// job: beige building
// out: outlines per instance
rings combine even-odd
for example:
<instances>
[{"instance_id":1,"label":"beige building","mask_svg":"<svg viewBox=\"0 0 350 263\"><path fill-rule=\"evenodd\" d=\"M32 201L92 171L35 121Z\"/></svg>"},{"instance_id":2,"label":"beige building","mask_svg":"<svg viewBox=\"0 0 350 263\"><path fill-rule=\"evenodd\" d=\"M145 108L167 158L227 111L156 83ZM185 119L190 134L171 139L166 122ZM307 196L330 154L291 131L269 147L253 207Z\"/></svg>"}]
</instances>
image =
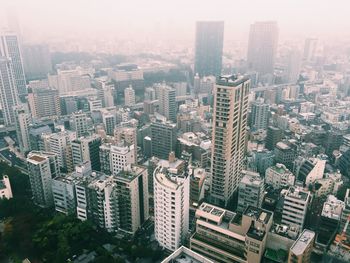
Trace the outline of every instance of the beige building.
<instances>
[{"instance_id":1,"label":"beige building","mask_svg":"<svg viewBox=\"0 0 350 263\"><path fill-rule=\"evenodd\" d=\"M290 249L289 253L288 262L289 263L306 263L311 262L310 259L314 241L315 237L315 233L314 232L307 229L305 229L300 236L294 243Z\"/></svg>"},{"instance_id":2,"label":"beige building","mask_svg":"<svg viewBox=\"0 0 350 263\"><path fill-rule=\"evenodd\" d=\"M246 135L248 108L248 98L250 86L250 80L246 77L238 77L233 75L231 76L224 76L219 78L214 88L214 105L213 120L211 169L212 174L211 187L211 196L213 204L223 205L227 205L233 194L237 189L242 176L241 172L243 168L243 162L246 145Z\"/></svg>"},{"instance_id":3,"label":"beige building","mask_svg":"<svg viewBox=\"0 0 350 263\"><path fill-rule=\"evenodd\" d=\"M190 240L190 249L202 255L215 262L225 262L229 263L236 262L243 263L260 262L265 250L266 245L267 235L271 227L273 215L271 212L250 206L246 208L243 214L232 212L212 205L207 203L203 203L196 211L196 231L192 236Z\"/></svg>"}]
</instances>

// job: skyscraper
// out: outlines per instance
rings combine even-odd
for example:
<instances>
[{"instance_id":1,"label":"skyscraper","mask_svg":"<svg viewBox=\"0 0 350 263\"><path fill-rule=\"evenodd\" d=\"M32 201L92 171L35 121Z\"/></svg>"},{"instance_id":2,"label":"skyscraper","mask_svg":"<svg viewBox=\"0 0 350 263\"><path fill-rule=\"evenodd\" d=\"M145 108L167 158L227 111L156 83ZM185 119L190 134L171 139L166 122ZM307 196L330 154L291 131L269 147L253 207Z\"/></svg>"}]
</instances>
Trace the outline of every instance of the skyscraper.
<instances>
[{"instance_id":1,"label":"skyscraper","mask_svg":"<svg viewBox=\"0 0 350 263\"><path fill-rule=\"evenodd\" d=\"M30 114L23 108L25 107L18 106L14 108L16 123L15 121L16 131L17 137L21 153L25 154L24 153L30 150L29 130L29 126L31 122Z\"/></svg>"},{"instance_id":2,"label":"skyscraper","mask_svg":"<svg viewBox=\"0 0 350 263\"><path fill-rule=\"evenodd\" d=\"M131 106L135 105L136 102L135 97L135 92L133 88L132 87L132 86L127 87L129 88L125 88L124 93L125 102L125 106Z\"/></svg>"},{"instance_id":3,"label":"skyscraper","mask_svg":"<svg viewBox=\"0 0 350 263\"><path fill-rule=\"evenodd\" d=\"M241 180L246 141L246 137L248 102L248 98L250 86L250 79L247 77L239 77L232 75L233 76L222 77L218 78L217 82L214 88L214 103L213 122L212 145L212 155L211 160L212 168L211 193L212 201L216 204L226 206L231 198L233 193L236 191L240 181Z\"/></svg>"},{"instance_id":4,"label":"skyscraper","mask_svg":"<svg viewBox=\"0 0 350 263\"><path fill-rule=\"evenodd\" d=\"M18 38L16 34L8 32L0 33L0 56L5 56L12 61L13 72L18 94L20 97L27 94L26 86L26 82L23 67L23 61L19 44Z\"/></svg>"},{"instance_id":5,"label":"skyscraper","mask_svg":"<svg viewBox=\"0 0 350 263\"><path fill-rule=\"evenodd\" d=\"M251 25L250 28L247 59L248 64L248 68L256 71L262 76L266 74L273 74L278 41L278 27L276 22L272 21L266 21L264 22L257 22Z\"/></svg>"},{"instance_id":6,"label":"skyscraper","mask_svg":"<svg viewBox=\"0 0 350 263\"><path fill-rule=\"evenodd\" d=\"M221 74L222 64L223 41L224 35L224 21L200 21L196 23L196 32L195 55L195 73L199 73L200 77L211 75L218 76Z\"/></svg>"},{"instance_id":7,"label":"skyscraper","mask_svg":"<svg viewBox=\"0 0 350 263\"><path fill-rule=\"evenodd\" d=\"M15 122L15 118L13 108L18 105L19 102L15 79L11 60L0 56L0 103L2 107L3 116L4 116L5 125L13 125Z\"/></svg>"},{"instance_id":8,"label":"skyscraper","mask_svg":"<svg viewBox=\"0 0 350 263\"><path fill-rule=\"evenodd\" d=\"M175 89L171 87L164 84L159 88L159 113L166 117L169 120L175 123L176 123L176 112L177 108L176 103Z\"/></svg>"}]
</instances>

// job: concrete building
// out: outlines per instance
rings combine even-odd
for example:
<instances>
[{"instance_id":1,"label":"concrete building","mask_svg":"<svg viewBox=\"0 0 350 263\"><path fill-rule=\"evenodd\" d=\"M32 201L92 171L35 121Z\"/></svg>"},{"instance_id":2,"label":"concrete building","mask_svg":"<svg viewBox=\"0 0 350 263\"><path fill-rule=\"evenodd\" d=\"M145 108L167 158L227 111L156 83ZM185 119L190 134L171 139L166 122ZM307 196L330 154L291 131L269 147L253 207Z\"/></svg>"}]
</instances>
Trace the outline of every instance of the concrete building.
<instances>
[{"instance_id":1,"label":"concrete building","mask_svg":"<svg viewBox=\"0 0 350 263\"><path fill-rule=\"evenodd\" d=\"M175 151L176 147L176 135L177 133L176 124L168 122L164 122L156 121L157 122L152 122L150 127L151 133L152 154L154 156L159 157L157 158L167 159L170 152L171 152Z\"/></svg>"},{"instance_id":2,"label":"concrete building","mask_svg":"<svg viewBox=\"0 0 350 263\"><path fill-rule=\"evenodd\" d=\"M20 150L22 154L24 154L28 151L30 150L29 131L29 127L31 123L31 118L30 114L26 111L24 107L20 106L18 106L13 108L15 115L15 120L16 133Z\"/></svg>"},{"instance_id":3,"label":"concrete building","mask_svg":"<svg viewBox=\"0 0 350 263\"><path fill-rule=\"evenodd\" d=\"M282 213L282 223L289 225L295 225L303 229L305 219L308 208L311 201L311 195L309 191L306 191L300 188L295 187L291 186L288 190L284 190L280 193L284 196L283 210Z\"/></svg>"},{"instance_id":4,"label":"concrete building","mask_svg":"<svg viewBox=\"0 0 350 263\"><path fill-rule=\"evenodd\" d=\"M284 164L288 169L292 169L293 168L293 164L297 156L297 153L294 147L288 143L286 142L278 142L274 148L275 162L278 163Z\"/></svg>"},{"instance_id":5,"label":"concrete building","mask_svg":"<svg viewBox=\"0 0 350 263\"><path fill-rule=\"evenodd\" d=\"M248 206L252 206L260 208L264 197L264 181L258 173L243 170L242 172L243 176L238 188L238 203L237 212L244 212Z\"/></svg>"},{"instance_id":6,"label":"concrete building","mask_svg":"<svg viewBox=\"0 0 350 263\"><path fill-rule=\"evenodd\" d=\"M283 137L283 130L273 126L268 126L267 131L266 141L265 146L267 149L273 151L275 148L277 143L281 141Z\"/></svg>"},{"instance_id":7,"label":"concrete building","mask_svg":"<svg viewBox=\"0 0 350 263\"><path fill-rule=\"evenodd\" d=\"M116 123L116 119L115 115L110 112L103 112L102 115L102 119L107 136L108 135L112 136L114 133L114 131Z\"/></svg>"},{"instance_id":8,"label":"concrete building","mask_svg":"<svg viewBox=\"0 0 350 263\"><path fill-rule=\"evenodd\" d=\"M148 185L148 175L146 167L135 165L128 165L114 177L114 181L116 184L114 191L115 212L116 216L115 221L117 229L133 235L149 217L149 208Z\"/></svg>"},{"instance_id":9,"label":"concrete building","mask_svg":"<svg viewBox=\"0 0 350 263\"><path fill-rule=\"evenodd\" d=\"M317 44L318 40L314 38L307 38L305 41L304 49L304 53L303 58L305 61L310 62L314 60L315 58L317 48Z\"/></svg>"},{"instance_id":10,"label":"concrete building","mask_svg":"<svg viewBox=\"0 0 350 263\"><path fill-rule=\"evenodd\" d=\"M22 54L18 37L15 33L9 32L0 33L0 57L5 57L9 60L11 60L13 73L14 85L17 89L17 93L19 97L23 97L27 94L25 74L24 74Z\"/></svg>"},{"instance_id":11,"label":"concrete building","mask_svg":"<svg viewBox=\"0 0 350 263\"><path fill-rule=\"evenodd\" d=\"M124 145L129 146L134 146L134 151L135 165L137 162L137 130L135 127L119 125L115 128L114 133L114 138L117 144L118 143L124 143Z\"/></svg>"},{"instance_id":12,"label":"concrete building","mask_svg":"<svg viewBox=\"0 0 350 263\"><path fill-rule=\"evenodd\" d=\"M256 130L263 129L267 129L268 125L269 117L269 104L264 103L264 99L260 98L259 98L254 102L252 103L251 110L251 129Z\"/></svg>"},{"instance_id":13,"label":"concrete building","mask_svg":"<svg viewBox=\"0 0 350 263\"><path fill-rule=\"evenodd\" d=\"M214 99L213 125L212 132L212 144L211 171L212 175L211 184L211 195L212 201L216 204L227 205L233 194L237 189L241 178L241 172L243 168L243 161L245 152L248 105L248 97L250 86L250 80L246 77L226 76L218 79L214 89L215 98Z\"/></svg>"},{"instance_id":14,"label":"concrete building","mask_svg":"<svg viewBox=\"0 0 350 263\"><path fill-rule=\"evenodd\" d=\"M294 243L290 249L289 253L288 262L289 263L307 263L311 262L311 255L315 238L315 234L314 232L307 229L305 229L300 236Z\"/></svg>"},{"instance_id":15,"label":"concrete building","mask_svg":"<svg viewBox=\"0 0 350 263\"><path fill-rule=\"evenodd\" d=\"M343 230L346 223L350 215L350 189L347 189L344 200L344 206L341 217L340 221L340 225L339 229L342 231ZM346 233L346 234L349 238L350 234L350 229L348 226Z\"/></svg>"},{"instance_id":16,"label":"concrete building","mask_svg":"<svg viewBox=\"0 0 350 263\"><path fill-rule=\"evenodd\" d=\"M124 92L125 106L134 106L136 103L135 92L133 88L132 87L132 86L127 87L129 88L125 88Z\"/></svg>"},{"instance_id":17,"label":"concrete building","mask_svg":"<svg viewBox=\"0 0 350 263\"><path fill-rule=\"evenodd\" d=\"M112 174L117 174L123 170L127 166L131 164L135 164L135 156L134 145L128 146L123 145L125 144L120 144L116 145L110 145L110 170Z\"/></svg>"},{"instance_id":18,"label":"concrete building","mask_svg":"<svg viewBox=\"0 0 350 263\"><path fill-rule=\"evenodd\" d=\"M82 112L83 111L80 111L72 113L71 117L72 123L72 129L76 132L77 136L77 138L87 135L88 131L88 124L87 117L86 113Z\"/></svg>"},{"instance_id":19,"label":"concrete building","mask_svg":"<svg viewBox=\"0 0 350 263\"><path fill-rule=\"evenodd\" d=\"M271 21L265 21L263 22L256 22L250 26L248 49L247 60L249 69L257 71L261 76L268 74L273 74L274 72L275 59L277 50L278 40L278 29L277 22Z\"/></svg>"},{"instance_id":20,"label":"concrete building","mask_svg":"<svg viewBox=\"0 0 350 263\"><path fill-rule=\"evenodd\" d=\"M194 72L199 74L200 77L212 75L214 76L218 76L221 74L222 62L223 44L224 34L224 21L198 21L196 24L195 56Z\"/></svg>"},{"instance_id":21,"label":"concrete building","mask_svg":"<svg viewBox=\"0 0 350 263\"><path fill-rule=\"evenodd\" d=\"M61 115L61 107L60 102L59 95L57 90L46 87L44 88L34 88L30 89L28 95L28 103L33 117L36 118L46 118L44 117L56 118Z\"/></svg>"},{"instance_id":22,"label":"concrete building","mask_svg":"<svg viewBox=\"0 0 350 263\"><path fill-rule=\"evenodd\" d=\"M37 151L33 151L28 154L27 159L27 166L33 197L34 203L42 207L49 207L53 205L52 183L52 179L60 175L60 173L57 155L52 153L46 152Z\"/></svg>"},{"instance_id":23,"label":"concrete building","mask_svg":"<svg viewBox=\"0 0 350 263\"><path fill-rule=\"evenodd\" d=\"M205 257L183 246L181 246L170 255L161 262L162 263L186 262L191 262L198 263L196 262L207 263L214 263L214 261L212 261Z\"/></svg>"},{"instance_id":24,"label":"concrete building","mask_svg":"<svg viewBox=\"0 0 350 263\"><path fill-rule=\"evenodd\" d=\"M10 181L8 176L7 175L3 175L2 179L0 181L0 199L5 199L3 198L10 199L13 197Z\"/></svg>"},{"instance_id":25,"label":"concrete building","mask_svg":"<svg viewBox=\"0 0 350 263\"><path fill-rule=\"evenodd\" d=\"M55 177L52 181L52 191L54 202L56 212L62 213L66 215L76 215L76 208L77 204L76 199L75 186L79 180L73 175L68 175L66 176L59 176Z\"/></svg>"},{"instance_id":26,"label":"concrete building","mask_svg":"<svg viewBox=\"0 0 350 263\"><path fill-rule=\"evenodd\" d=\"M18 89L17 91L16 81L14 73L13 64L11 60L7 58L0 56L0 104L2 105L2 109L4 120L5 125L9 126L15 124L15 117L14 113L13 108L19 104Z\"/></svg>"},{"instance_id":27,"label":"concrete building","mask_svg":"<svg viewBox=\"0 0 350 263\"><path fill-rule=\"evenodd\" d=\"M272 224L272 214L271 212L250 206L247 207L243 214L232 212L203 202L196 212L196 231L192 236L190 240L190 249L202 255L215 262L225 262L229 263L234 262L245 263L256 262L260 262L265 251L267 236Z\"/></svg>"},{"instance_id":28,"label":"concrete building","mask_svg":"<svg viewBox=\"0 0 350 263\"><path fill-rule=\"evenodd\" d=\"M99 148L101 145L101 138L99 135L95 134L94 135L86 137L82 137L72 141L71 146L72 144L72 154L73 166L75 166L81 163L86 161L90 161L91 163L92 170L96 171L100 171L100 159L99 152L100 152Z\"/></svg>"},{"instance_id":29,"label":"concrete building","mask_svg":"<svg viewBox=\"0 0 350 263\"><path fill-rule=\"evenodd\" d=\"M167 120L171 121L176 124L176 115L177 109L175 89L163 83L160 87L158 91L159 109L159 113L167 118Z\"/></svg>"},{"instance_id":30,"label":"concrete building","mask_svg":"<svg viewBox=\"0 0 350 263\"><path fill-rule=\"evenodd\" d=\"M39 44L31 45L23 45L23 56L24 68L25 74L27 79L41 79L46 78L48 73L52 71L51 57L48 45L37 45Z\"/></svg>"},{"instance_id":31,"label":"concrete building","mask_svg":"<svg viewBox=\"0 0 350 263\"><path fill-rule=\"evenodd\" d=\"M287 62L286 74L285 78L287 83L296 83L299 78L301 68L302 56L301 52L300 51L296 49L293 49L289 51Z\"/></svg>"},{"instance_id":32,"label":"concrete building","mask_svg":"<svg viewBox=\"0 0 350 263\"><path fill-rule=\"evenodd\" d=\"M277 163L275 166L272 166L267 169L265 175L265 183L273 187L273 189L279 189L291 186L294 186L295 181L295 177L293 173L287 169L285 165Z\"/></svg>"},{"instance_id":33,"label":"concrete building","mask_svg":"<svg viewBox=\"0 0 350 263\"><path fill-rule=\"evenodd\" d=\"M103 107L102 102L102 100L98 98L94 97L88 99L89 107L89 111L93 111L101 109Z\"/></svg>"},{"instance_id":34,"label":"concrete building","mask_svg":"<svg viewBox=\"0 0 350 263\"><path fill-rule=\"evenodd\" d=\"M162 167L160 164L154 171L153 177L154 189L154 211L155 233L155 237L161 247L163 247L168 250L173 251L179 248L184 242L188 234L189 224L189 176L184 172L180 172L176 169L172 169L171 167ZM173 160L168 163L174 163Z\"/></svg>"}]
</instances>

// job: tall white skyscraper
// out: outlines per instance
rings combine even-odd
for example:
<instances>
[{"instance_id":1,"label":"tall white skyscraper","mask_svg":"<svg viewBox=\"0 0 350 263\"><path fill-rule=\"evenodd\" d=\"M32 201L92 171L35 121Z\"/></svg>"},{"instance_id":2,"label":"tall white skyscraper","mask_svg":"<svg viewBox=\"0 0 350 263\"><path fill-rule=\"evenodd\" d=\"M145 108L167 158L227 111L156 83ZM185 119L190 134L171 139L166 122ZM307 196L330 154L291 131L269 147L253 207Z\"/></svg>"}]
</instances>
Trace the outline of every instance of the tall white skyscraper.
<instances>
[{"instance_id":1,"label":"tall white skyscraper","mask_svg":"<svg viewBox=\"0 0 350 263\"><path fill-rule=\"evenodd\" d=\"M172 87L168 86L164 83L163 84L159 89L159 113L166 117L169 120L175 123L176 123L176 112L177 108L176 103L176 91Z\"/></svg>"},{"instance_id":2,"label":"tall white skyscraper","mask_svg":"<svg viewBox=\"0 0 350 263\"><path fill-rule=\"evenodd\" d=\"M130 86L127 88L125 88L124 93L125 101L125 105L127 106L131 106L135 105L136 101L135 97L135 93L134 89Z\"/></svg>"},{"instance_id":3,"label":"tall white skyscraper","mask_svg":"<svg viewBox=\"0 0 350 263\"><path fill-rule=\"evenodd\" d=\"M19 101L16 85L12 64L11 60L5 57L0 57L0 103L2 107L2 111L3 113L5 125L11 125L15 124L14 107L18 105Z\"/></svg>"},{"instance_id":4,"label":"tall white skyscraper","mask_svg":"<svg viewBox=\"0 0 350 263\"><path fill-rule=\"evenodd\" d=\"M211 168L212 172L211 189L211 194L212 202L222 206L226 206L230 200L234 192L236 191L242 176L243 162L246 142L248 105L248 98L250 86L250 79L247 77L238 77L233 75L218 78L217 82L214 88L214 102L213 123Z\"/></svg>"},{"instance_id":5,"label":"tall white skyscraper","mask_svg":"<svg viewBox=\"0 0 350 263\"><path fill-rule=\"evenodd\" d=\"M278 41L278 27L276 22L272 21L266 21L262 22L256 22L250 26L250 30L249 39L247 60L248 64L248 68L256 71L262 76L266 74L273 74Z\"/></svg>"},{"instance_id":6,"label":"tall white skyscraper","mask_svg":"<svg viewBox=\"0 0 350 263\"><path fill-rule=\"evenodd\" d=\"M8 32L2 33L0 31L0 56L6 57L12 61L13 72L18 94L20 97L26 95L27 93L26 87L26 83L23 66L23 61L22 57L18 38L15 33Z\"/></svg>"},{"instance_id":7,"label":"tall white skyscraper","mask_svg":"<svg viewBox=\"0 0 350 263\"><path fill-rule=\"evenodd\" d=\"M188 232L189 224L189 176L183 173L179 173L176 169L167 168L167 167L158 166L154 171L153 177L154 189L154 196L155 238L161 246L169 250L174 251L182 245Z\"/></svg>"},{"instance_id":8,"label":"tall white skyscraper","mask_svg":"<svg viewBox=\"0 0 350 263\"><path fill-rule=\"evenodd\" d=\"M269 109L269 104L264 103L264 99L263 98L259 98L254 102L252 103L251 112L251 129L256 130L263 129L267 129L268 125Z\"/></svg>"},{"instance_id":9,"label":"tall white skyscraper","mask_svg":"<svg viewBox=\"0 0 350 263\"><path fill-rule=\"evenodd\" d=\"M21 106L18 106L14 108L16 123L15 121L16 131L17 137L21 153L25 154L24 153L30 150L29 130L29 126L31 122L31 117L29 113Z\"/></svg>"}]
</instances>

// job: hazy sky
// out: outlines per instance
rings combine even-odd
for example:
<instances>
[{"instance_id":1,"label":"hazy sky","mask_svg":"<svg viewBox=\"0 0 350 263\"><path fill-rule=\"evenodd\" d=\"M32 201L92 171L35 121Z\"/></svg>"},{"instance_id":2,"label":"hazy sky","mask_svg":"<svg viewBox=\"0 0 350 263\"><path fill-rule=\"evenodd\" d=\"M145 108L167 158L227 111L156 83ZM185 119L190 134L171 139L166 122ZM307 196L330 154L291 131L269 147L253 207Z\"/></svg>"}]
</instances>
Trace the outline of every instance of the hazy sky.
<instances>
[{"instance_id":1,"label":"hazy sky","mask_svg":"<svg viewBox=\"0 0 350 263\"><path fill-rule=\"evenodd\" d=\"M37 35L41 37L48 34L52 36L66 34L75 34L108 35L124 37L135 36L161 37L188 38L193 36L195 20L225 20L225 38L238 39L246 35L249 29L249 25L255 21L264 20L277 20L280 28L280 36L285 38L297 36L302 37L309 35L318 36L348 36L350 32L350 0L218 0L212 1L202 0L87 0L0 0L1 7L11 6L16 8L22 29L26 33ZM6 10L6 8L0 8L0 12Z\"/></svg>"}]
</instances>

